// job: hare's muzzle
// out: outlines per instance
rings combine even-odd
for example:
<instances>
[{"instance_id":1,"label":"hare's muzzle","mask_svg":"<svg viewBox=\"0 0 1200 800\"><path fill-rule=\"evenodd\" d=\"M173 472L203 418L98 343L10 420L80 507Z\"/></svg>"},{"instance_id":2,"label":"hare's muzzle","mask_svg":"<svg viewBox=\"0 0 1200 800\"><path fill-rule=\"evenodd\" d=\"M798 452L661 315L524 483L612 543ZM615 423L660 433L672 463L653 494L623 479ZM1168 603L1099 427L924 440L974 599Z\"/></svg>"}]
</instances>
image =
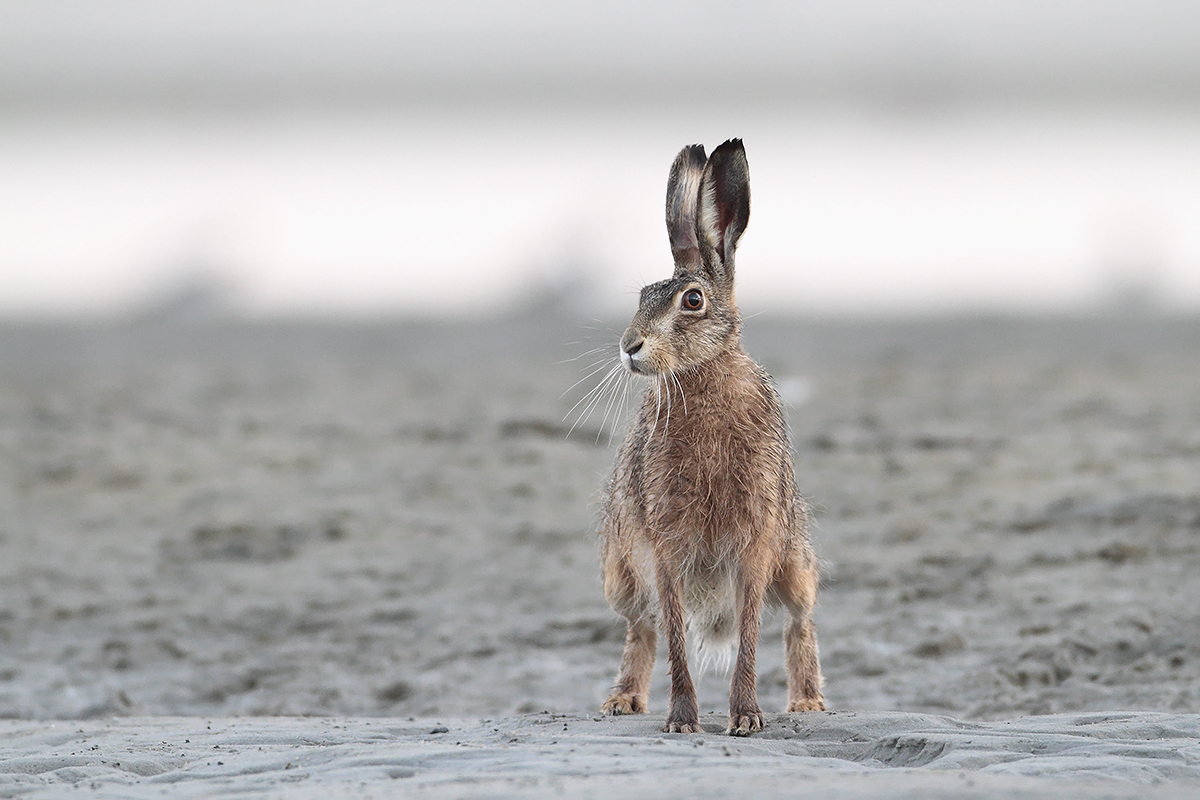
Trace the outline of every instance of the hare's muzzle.
<instances>
[{"instance_id":1,"label":"hare's muzzle","mask_svg":"<svg viewBox=\"0 0 1200 800\"><path fill-rule=\"evenodd\" d=\"M642 358L639 354L643 351L645 340L639 336L627 335L622 338L620 349L621 362L631 371L638 374L647 374Z\"/></svg>"}]
</instances>

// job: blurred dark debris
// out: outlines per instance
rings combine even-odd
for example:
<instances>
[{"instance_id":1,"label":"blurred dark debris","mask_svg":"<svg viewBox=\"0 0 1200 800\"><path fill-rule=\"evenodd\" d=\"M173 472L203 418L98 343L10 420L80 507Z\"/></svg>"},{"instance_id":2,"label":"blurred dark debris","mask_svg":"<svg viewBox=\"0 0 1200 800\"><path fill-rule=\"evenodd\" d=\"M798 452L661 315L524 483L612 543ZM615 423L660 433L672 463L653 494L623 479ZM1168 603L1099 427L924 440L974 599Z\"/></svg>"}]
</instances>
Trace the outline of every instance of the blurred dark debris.
<instances>
[{"instance_id":1,"label":"blurred dark debris","mask_svg":"<svg viewBox=\"0 0 1200 800\"><path fill-rule=\"evenodd\" d=\"M573 432L571 427L565 423L535 419L531 420L510 420L503 423L500 428L501 436L505 438L519 438L526 437L559 440L569 439L579 441L585 440L590 441L595 440L598 436L597 431L593 429L576 428Z\"/></svg>"},{"instance_id":2,"label":"blurred dark debris","mask_svg":"<svg viewBox=\"0 0 1200 800\"><path fill-rule=\"evenodd\" d=\"M398 439L413 440L431 444L439 444L460 443L468 440L471 434L465 426L453 427L448 427L431 424L405 425L396 429L395 435Z\"/></svg>"},{"instance_id":3,"label":"blurred dark debris","mask_svg":"<svg viewBox=\"0 0 1200 800\"><path fill-rule=\"evenodd\" d=\"M335 542L345 538L347 533L343 524L336 520L326 520L315 524L265 524L239 523L208 525L196 525L184 540L164 540L163 545L164 555L171 562L214 561L247 561L270 562L295 557L302 546L315 541Z\"/></svg>"},{"instance_id":4,"label":"blurred dark debris","mask_svg":"<svg viewBox=\"0 0 1200 800\"><path fill-rule=\"evenodd\" d=\"M390 704L399 703L409 699L415 694L416 690L411 684L402 680L397 680L382 687L376 691L376 697L382 702Z\"/></svg>"},{"instance_id":5,"label":"blurred dark debris","mask_svg":"<svg viewBox=\"0 0 1200 800\"><path fill-rule=\"evenodd\" d=\"M966 643L962 636L956 633L947 633L947 634L922 641L912 649L912 655L921 658L939 658L949 654L957 653L966 649Z\"/></svg>"},{"instance_id":6,"label":"blurred dark debris","mask_svg":"<svg viewBox=\"0 0 1200 800\"><path fill-rule=\"evenodd\" d=\"M604 641L621 642L625 637L624 624L614 617L603 616L550 622L536 630L518 637L520 643L528 646L544 648L554 648L587 645Z\"/></svg>"},{"instance_id":7,"label":"blurred dark debris","mask_svg":"<svg viewBox=\"0 0 1200 800\"><path fill-rule=\"evenodd\" d=\"M1109 527L1130 527L1138 525L1152 525L1158 528L1200 528L1200 495L1181 496L1166 494L1144 494L1111 502L1093 501L1080 501L1073 498L1062 498L1051 503L1039 512L1026 514L1013 519L1009 526L1012 530L1029 533L1071 524L1099 525Z\"/></svg>"}]
</instances>

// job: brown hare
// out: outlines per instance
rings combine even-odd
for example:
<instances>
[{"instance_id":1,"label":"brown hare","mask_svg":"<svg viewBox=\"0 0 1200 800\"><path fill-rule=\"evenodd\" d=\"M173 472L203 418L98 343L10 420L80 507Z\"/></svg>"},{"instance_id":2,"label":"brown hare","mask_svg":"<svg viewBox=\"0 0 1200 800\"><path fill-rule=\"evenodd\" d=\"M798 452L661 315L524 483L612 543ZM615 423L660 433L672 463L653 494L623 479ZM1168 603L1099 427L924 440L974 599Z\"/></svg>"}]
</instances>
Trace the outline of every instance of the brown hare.
<instances>
[{"instance_id":1,"label":"brown hare","mask_svg":"<svg viewBox=\"0 0 1200 800\"><path fill-rule=\"evenodd\" d=\"M784 632L789 712L824 709L815 630L811 618L817 590L818 567L806 530L807 509L796 491L787 430L779 398L768 374L746 354L740 342L741 320L734 297L734 252L749 219L749 172L742 141L735 139L720 145L707 160L701 144L683 148L672 166L667 187L666 220L675 267L673 277L642 288L639 308L620 341L620 358L628 370L650 380L636 420L623 442L605 498L600 527L605 595L612 608L627 619L626 644L616 685L602 708L608 714L645 713L660 624L666 638L671 681L670 704L664 732L700 733L696 694L688 666L684 623L706 658L736 648L727 733L744 736L763 728L763 716L757 700L755 654L764 602L783 604L791 615Z\"/></svg>"}]
</instances>

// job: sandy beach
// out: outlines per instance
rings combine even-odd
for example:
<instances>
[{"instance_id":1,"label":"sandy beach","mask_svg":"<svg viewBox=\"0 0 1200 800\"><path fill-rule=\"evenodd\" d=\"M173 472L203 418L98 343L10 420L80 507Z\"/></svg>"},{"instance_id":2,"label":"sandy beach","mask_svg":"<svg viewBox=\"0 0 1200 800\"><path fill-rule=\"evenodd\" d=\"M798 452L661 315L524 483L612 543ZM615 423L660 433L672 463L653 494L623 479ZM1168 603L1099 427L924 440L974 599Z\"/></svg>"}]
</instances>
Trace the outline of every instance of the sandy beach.
<instances>
[{"instance_id":1,"label":"sandy beach","mask_svg":"<svg viewBox=\"0 0 1200 800\"><path fill-rule=\"evenodd\" d=\"M758 686L769 728L747 741L722 737L728 677L709 673L697 682L705 735L661 735L668 679L659 661L647 717L605 719L596 713L619 663L623 626L602 599L591 519L621 431L602 407L572 428L571 408L596 381L583 378L624 325L534 314L486 323L255 323L202 319L96 326L6 325L0 337L0 797L57 797L74 785L100 796L380 796L418 791L430 796L727 794L732 790L829 789L831 796L1000 797L1089 796L1193 796L1200 775L1200 320L1127 316L1104 319L971 319L897 323L746 321L746 348L773 373L789 408L799 485L815 509L814 541L825 568L817 616L829 714L785 715L779 615L765 620Z\"/></svg>"},{"instance_id":2,"label":"sandy beach","mask_svg":"<svg viewBox=\"0 0 1200 800\"><path fill-rule=\"evenodd\" d=\"M781 795L814 792L841 798L878 797L946 798L1071 796L1088 798L1193 797L1200 777L1200 722L1195 715L1141 714L1054 715L991 723L969 723L936 716L890 712L831 712L771 716L766 731L747 740L724 737L722 715L707 716L704 734L662 735L663 716L607 718L598 714L537 714L491 719L434 721L387 718L197 718L141 717L66 723L1 723L0 797L57 798L73 786L103 797L260 797L317 798L351 796L724 797L732 791Z\"/></svg>"}]
</instances>

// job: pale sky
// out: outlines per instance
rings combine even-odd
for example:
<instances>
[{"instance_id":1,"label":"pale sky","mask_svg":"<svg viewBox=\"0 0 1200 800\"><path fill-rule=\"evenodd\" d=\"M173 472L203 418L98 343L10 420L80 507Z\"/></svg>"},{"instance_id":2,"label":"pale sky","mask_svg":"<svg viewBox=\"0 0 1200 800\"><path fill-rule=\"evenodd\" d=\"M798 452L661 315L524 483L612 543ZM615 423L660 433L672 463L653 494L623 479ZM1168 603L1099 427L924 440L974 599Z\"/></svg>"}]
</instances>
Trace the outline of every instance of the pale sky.
<instances>
[{"instance_id":1,"label":"pale sky","mask_svg":"<svg viewBox=\"0 0 1200 800\"><path fill-rule=\"evenodd\" d=\"M547 2L494 3L112 2L45 2L0 2L0 316L120 314L192 283L221 285L237 308L251 314L373 314L501 309L547 287L582 286L563 301L603 314L624 312L639 285L671 269L661 219L667 167L684 144L744 137L751 165L753 212L738 264L743 310L810 314L1086 310L1129 291L1180 309L1200 308L1200 88L1200 5L1176 2L820 2L743 4L732 20L726 3L607 4L604 9Z\"/></svg>"}]
</instances>

